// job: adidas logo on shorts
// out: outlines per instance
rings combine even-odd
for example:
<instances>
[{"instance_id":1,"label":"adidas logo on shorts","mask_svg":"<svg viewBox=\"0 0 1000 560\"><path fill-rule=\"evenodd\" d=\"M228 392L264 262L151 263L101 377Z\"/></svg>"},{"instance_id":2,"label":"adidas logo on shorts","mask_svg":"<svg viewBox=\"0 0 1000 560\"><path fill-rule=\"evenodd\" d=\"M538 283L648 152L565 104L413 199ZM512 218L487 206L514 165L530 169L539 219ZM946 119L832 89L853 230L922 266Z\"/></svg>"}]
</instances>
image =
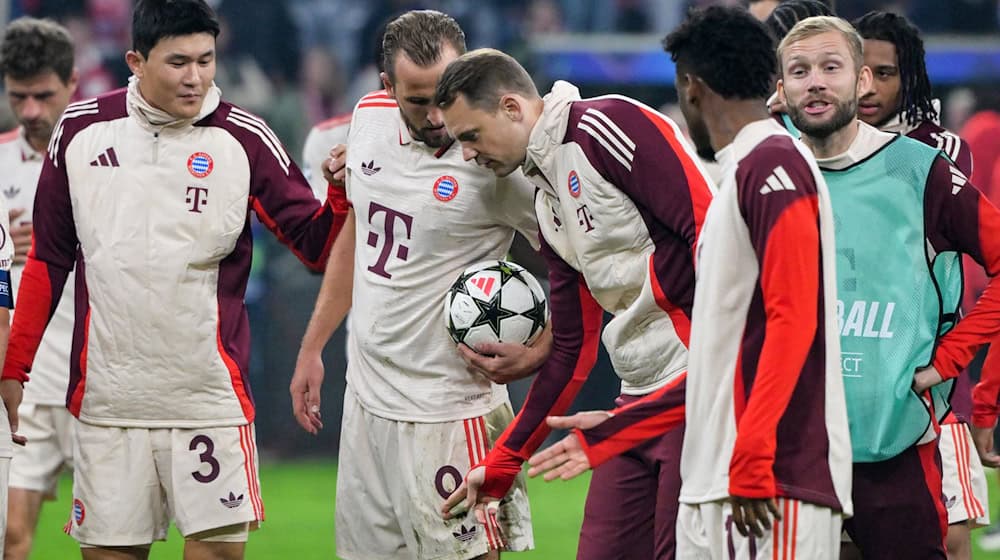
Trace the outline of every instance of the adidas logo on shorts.
<instances>
[{"instance_id":1,"label":"adidas logo on shorts","mask_svg":"<svg viewBox=\"0 0 1000 560\"><path fill-rule=\"evenodd\" d=\"M234 509L238 507L242 504L244 497L242 494L237 497L230 491L228 498L220 498L220 502L225 506L230 509Z\"/></svg>"},{"instance_id":2,"label":"adidas logo on shorts","mask_svg":"<svg viewBox=\"0 0 1000 560\"><path fill-rule=\"evenodd\" d=\"M463 525L461 525L460 532L454 532L452 533L455 538L463 543L472 540L476 535L477 526L472 526L471 528L467 528Z\"/></svg>"}]
</instances>

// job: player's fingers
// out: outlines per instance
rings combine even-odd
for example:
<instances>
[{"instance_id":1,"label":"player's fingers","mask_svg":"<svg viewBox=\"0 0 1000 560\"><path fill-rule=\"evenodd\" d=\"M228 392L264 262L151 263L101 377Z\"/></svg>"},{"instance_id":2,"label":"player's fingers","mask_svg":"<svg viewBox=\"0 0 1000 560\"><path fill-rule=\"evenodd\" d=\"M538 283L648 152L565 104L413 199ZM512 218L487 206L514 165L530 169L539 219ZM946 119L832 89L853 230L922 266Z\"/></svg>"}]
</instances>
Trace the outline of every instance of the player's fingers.
<instances>
[{"instance_id":1,"label":"player's fingers","mask_svg":"<svg viewBox=\"0 0 1000 560\"><path fill-rule=\"evenodd\" d=\"M555 458L561 455L564 451L561 441L553 445L536 453L528 459L528 465L533 468L529 472L529 473L536 468L543 469L550 468L549 466Z\"/></svg>"},{"instance_id":2,"label":"player's fingers","mask_svg":"<svg viewBox=\"0 0 1000 560\"><path fill-rule=\"evenodd\" d=\"M546 423L551 427L555 429L572 429L580 426L580 419L577 414L570 416L548 416L546 419Z\"/></svg>"},{"instance_id":3,"label":"player's fingers","mask_svg":"<svg viewBox=\"0 0 1000 560\"><path fill-rule=\"evenodd\" d=\"M13 221L22 215L26 212L26 208L13 208L9 210L9 220Z\"/></svg>"},{"instance_id":4,"label":"player's fingers","mask_svg":"<svg viewBox=\"0 0 1000 560\"><path fill-rule=\"evenodd\" d=\"M780 521L782 519L782 515L775 499L769 499L766 503L767 508L776 520Z\"/></svg>"},{"instance_id":5,"label":"player's fingers","mask_svg":"<svg viewBox=\"0 0 1000 560\"><path fill-rule=\"evenodd\" d=\"M579 463L569 463L560 475L561 479L567 481L581 475L589 470L589 464Z\"/></svg>"},{"instance_id":6,"label":"player's fingers","mask_svg":"<svg viewBox=\"0 0 1000 560\"><path fill-rule=\"evenodd\" d=\"M497 500L489 502L485 507L486 521L494 536L494 545L497 550L505 549L506 545L502 528L497 518L500 502Z\"/></svg>"},{"instance_id":7,"label":"player's fingers","mask_svg":"<svg viewBox=\"0 0 1000 560\"><path fill-rule=\"evenodd\" d=\"M754 511L754 515L758 526L762 528L762 531L770 531L771 527L771 519L768 511L770 506L770 502L753 501L751 507ZM762 534L757 536L762 536Z\"/></svg>"},{"instance_id":8,"label":"player's fingers","mask_svg":"<svg viewBox=\"0 0 1000 560\"><path fill-rule=\"evenodd\" d=\"M458 505L463 503L467 495L467 486L465 481L456 488L456 489L445 501L441 508L442 516L446 519L450 519L458 514L451 511ZM467 510L469 508L463 508L463 511Z\"/></svg>"},{"instance_id":9,"label":"player's fingers","mask_svg":"<svg viewBox=\"0 0 1000 560\"><path fill-rule=\"evenodd\" d=\"M746 538L749 534L745 523L743 511L741 505L737 502L732 502L732 519L733 523L740 535Z\"/></svg>"},{"instance_id":10,"label":"player's fingers","mask_svg":"<svg viewBox=\"0 0 1000 560\"><path fill-rule=\"evenodd\" d=\"M22 446L26 445L27 441L28 441L26 437L18 434L12 433L12 441L16 444Z\"/></svg>"}]
</instances>

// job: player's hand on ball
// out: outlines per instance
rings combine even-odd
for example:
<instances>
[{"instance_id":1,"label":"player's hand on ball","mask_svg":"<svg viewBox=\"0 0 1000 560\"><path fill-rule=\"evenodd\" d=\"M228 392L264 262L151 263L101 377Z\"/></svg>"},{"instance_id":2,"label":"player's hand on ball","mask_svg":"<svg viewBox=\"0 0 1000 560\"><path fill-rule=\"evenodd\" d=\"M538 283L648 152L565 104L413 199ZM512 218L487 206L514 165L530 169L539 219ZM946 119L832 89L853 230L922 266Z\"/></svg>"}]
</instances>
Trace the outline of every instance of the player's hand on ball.
<instances>
[{"instance_id":1,"label":"player's hand on ball","mask_svg":"<svg viewBox=\"0 0 1000 560\"><path fill-rule=\"evenodd\" d=\"M324 178L331 184L342 189L345 185L346 171L346 160L347 146L343 144L338 144L331 149L330 153L330 157L325 160L321 166Z\"/></svg>"},{"instance_id":2,"label":"player's hand on ball","mask_svg":"<svg viewBox=\"0 0 1000 560\"><path fill-rule=\"evenodd\" d=\"M12 441L19 445L25 445L27 442L27 438L16 433L18 428L19 421L17 411L23 395L23 387L20 381L13 379L7 379L0 382L0 397L2 397L9 419Z\"/></svg>"},{"instance_id":3,"label":"player's hand on ball","mask_svg":"<svg viewBox=\"0 0 1000 560\"><path fill-rule=\"evenodd\" d=\"M550 322L531 345L508 343L481 343L474 350L463 343L458 346L460 355L472 372L486 377L497 384L504 384L533 375L541 368L551 351L552 339Z\"/></svg>"},{"instance_id":4,"label":"player's hand on ball","mask_svg":"<svg viewBox=\"0 0 1000 560\"><path fill-rule=\"evenodd\" d=\"M771 530L772 525L770 515L780 521L782 517L776 502L773 498L758 499L730 496L729 501L732 507L732 518L738 532L745 537L752 535L758 538L762 538L765 532Z\"/></svg>"},{"instance_id":5,"label":"player's hand on ball","mask_svg":"<svg viewBox=\"0 0 1000 560\"><path fill-rule=\"evenodd\" d=\"M981 462L985 466L996 468L1000 467L1000 455L994 452L993 446L994 438L994 427L981 428L974 425L970 424L970 428L975 446L980 457Z\"/></svg>"},{"instance_id":6,"label":"player's hand on ball","mask_svg":"<svg viewBox=\"0 0 1000 560\"><path fill-rule=\"evenodd\" d=\"M297 361L295 371L289 387L291 395L294 416L301 427L308 432L315 435L323 428L320 411L320 392L325 374L321 354L317 352L308 352L300 351Z\"/></svg>"},{"instance_id":7,"label":"player's hand on ball","mask_svg":"<svg viewBox=\"0 0 1000 560\"><path fill-rule=\"evenodd\" d=\"M581 435L577 430L592 428L602 423L612 416L608 411L586 411L570 416L552 416L547 418L548 425L555 429L574 429L574 431L555 444L531 457L529 461L530 466L528 474L532 478L544 473L544 481L551 481L557 478L564 480L569 480L591 469L590 461L583 449L580 439Z\"/></svg>"}]
</instances>

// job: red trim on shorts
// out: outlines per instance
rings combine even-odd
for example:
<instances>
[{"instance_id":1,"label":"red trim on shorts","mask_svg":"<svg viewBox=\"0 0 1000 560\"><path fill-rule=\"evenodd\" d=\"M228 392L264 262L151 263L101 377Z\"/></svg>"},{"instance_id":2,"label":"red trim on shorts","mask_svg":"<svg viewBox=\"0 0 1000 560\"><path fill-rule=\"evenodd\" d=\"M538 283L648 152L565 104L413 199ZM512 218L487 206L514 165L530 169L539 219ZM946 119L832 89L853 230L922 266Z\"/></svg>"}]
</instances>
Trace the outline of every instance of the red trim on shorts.
<instances>
[{"instance_id":1,"label":"red trim on shorts","mask_svg":"<svg viewBox=\"0 0 1000 560\"><path fill-rule=\"evenodd\" d=\"M799 514L800 500L794 500L793 503L792 537L791 550L791 559L795 560L796 556L797 536L797 526Z\"/></svg>"},{"instance_id":2,"label":"red trim on shorts","mask_svg":"<svg viewBox=\"0 0 1000 560\"><path fill-rule=\"evenodd\" d=\"M244 469L247 476L249 497L256 521L262 521L264 518L262 501L259 494L259 488L255 464L255 443L253 442L251 429L249 425L238 426L241 450L244 452Z\"/></svg>"},{"instance_id":3,"label":"red trim on shorts","mask_svg":"<svg viewBox=\"0 0 1000 560\"><path fill-rule=\"evenodd\" d=\"M943 502L942 473L935 458L938 456L937 439L928 443L915 446L924 472L925 481L929 494L933 501L939 517L939 528L941 532L943 550L947 550L945 543L947 533L948 519L947 513Z\"/></svg>"},{"instance_id":4,"label":"red trim on shorts","mask_svg":"<svg viewBox=\"0 0 1000 560\"><path fill-rule=\"evenodd\" d=\"M263 521L265 518L265 512L259 485L259 474L257 471L257 450L254 430L251 424L246 427L249 440L251 444L251 449L253 461L250 466L254 477L253 495L255 496L260 514L258 521Z\"/></svg>"},{"instance_id":5,"label":"red trim on shorts","mask_svg":"<svg viewBox=\"0 0 1000 560\"><path fill-rule=\"evenodd\" d=\"M467 449L469 458L469 468L471 469L477 463L474 455L472 443L472 437L470 429L470 419L463 419L463 425L466 436Z\"/></svg>"},{"instance_id":6,"label":"red trim on shorts","mask_svg":"<svg viewBox=\"0 0 1000 560\"><path fill-rule=\"evenodd\" d=\"M961 486L968 519L976 519L985 515L985 511L980 501L976 495L972 481L971 460L971 453L965 425L961 423L951 424L955 445L955 449L959 472Z\"/></svg>"}]
</instances>

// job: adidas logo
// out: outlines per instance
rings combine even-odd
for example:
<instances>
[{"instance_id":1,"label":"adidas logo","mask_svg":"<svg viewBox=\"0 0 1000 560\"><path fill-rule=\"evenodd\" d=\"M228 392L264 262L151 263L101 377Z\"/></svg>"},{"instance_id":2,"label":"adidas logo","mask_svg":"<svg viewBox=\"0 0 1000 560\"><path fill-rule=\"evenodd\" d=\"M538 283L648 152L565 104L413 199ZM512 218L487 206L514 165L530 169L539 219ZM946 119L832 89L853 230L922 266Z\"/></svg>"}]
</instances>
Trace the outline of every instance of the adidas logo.
<instances>
[{"instance_id":1,"label":"adidas logo","mask_svg":"<svg viewBox=\"0 0 1000 560\"><path fill-rule=\"evenodd\" d=\"M792 191L795 190L794 184L783 167L778 166L766 180L764 185L759 192L764 195L777 191L786 190Z\"/></svg>"},{"instance_id":2,"label":"adidas logo","mask_svg":"<svg viewBox=\"0 0 1000 560\"><path fill-rule=\"evenodd\" d=\"M946 509L950 509L957 504L957 496L950 496L952 497L945 496L945 503Z\"/></svg>"},{"instance_id":3,"label":"adidas logo","mask_svg":"<svg viewBox=\"0 0 1000 560\"><path fill-rule=\"evenodd\" d=\"M956 195L960 192L962 188L967 182L967 180L963 173L954 166L950 166L951 177L952 187L952 194Z\"/></svg>"},{"instance_id":4,"label":"adidas logo","mask_svg":"<svg viewBox=\"0 0 1000 560\"><path fill-rule=\"evenodd\" d=\"M109 147L94 160L90 162L90 166L99 167L119 167L120 165L113 147Z\"/></svg>"},{"instance_id":5,"label":"adidas logo","mask_svg":"<svg viewBox=\"0 0 1000 560\"><path fill-rule=\"evenodd\" d=\"M469 541L475 538L477 529L475 525L470 528L466 528L463 524L460 527L460 532L452 532L453 536L459 541L464 543Z\"/></svg>"},{"instance_id":6,"label":"adidas logo","mask_svg":"<svg viewBox=\"0 0 1000 560\"><path fill-rule=\"evenodd\" d=\"M369 176L373 175L377 173L381 170L381 167L374 167L374 160L366 163L362 161L361 168L362 172L366 175Z\"/></svg>"},{"instance_id":7,"label":"adidas logo","mask_svg":"<svg viewBox=\"0 0 1000 560\"><path fill-rule=\"evenodd\" d=\"M11 199L18 195L21 191L21 189L14 185L12 185L7 188L3 190L3 192L6 198Z\"/></svg>"},{"instance_id":8,"label":"adidas logo","mask_svg":"<svg viewBox=\"0 0 1000 560\"><path fill-rule=\"evenodd\" d=\"M483 292L487 297L491 297L492 290L495 284L496 279L491 277L479 277L473 279L471 283Z\"/></svg>"},{"instance_id":9,"label":"adidas logo","mask_svg":"<svg viewBox=\"0 0 1000 560\"><path fill-rule=\"evenodd\" d=\"M227 508L234 509L238 507L242 504L244 497L242 494L237 497L230 491L228 498L220 498L220 502Z\"/></svg>"}]
</instances>

